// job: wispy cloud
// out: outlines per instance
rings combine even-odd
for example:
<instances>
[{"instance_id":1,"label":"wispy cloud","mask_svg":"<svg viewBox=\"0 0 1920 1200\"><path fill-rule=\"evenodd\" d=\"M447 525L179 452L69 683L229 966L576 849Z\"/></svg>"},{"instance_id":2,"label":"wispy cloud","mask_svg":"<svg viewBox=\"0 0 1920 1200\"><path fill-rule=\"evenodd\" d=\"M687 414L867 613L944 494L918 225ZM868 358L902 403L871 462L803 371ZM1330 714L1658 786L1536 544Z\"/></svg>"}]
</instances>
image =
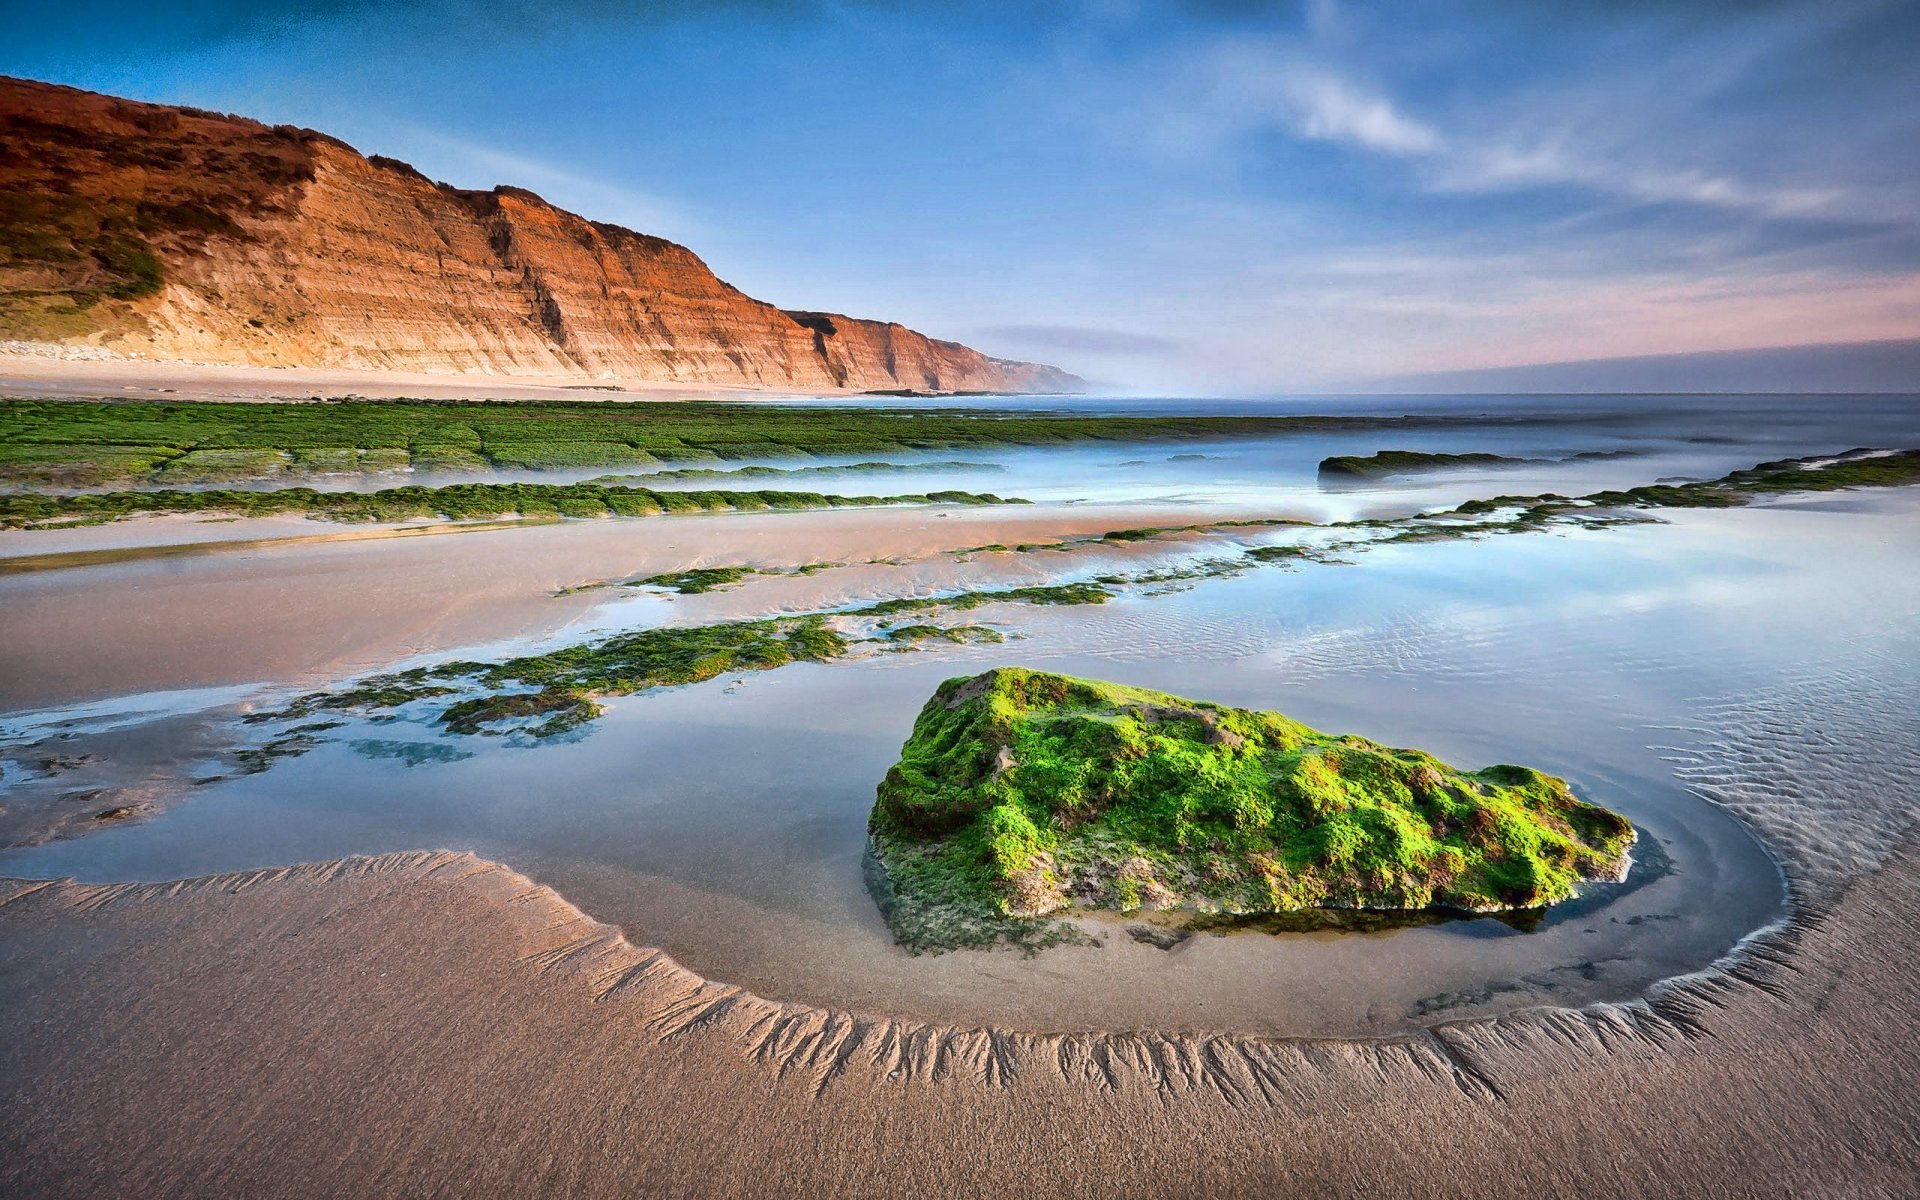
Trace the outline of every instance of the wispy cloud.
<instances>
[{"instance_id":1,"label":"wispy cloud","mask_svg":"<svg viewBox=\"0 0 1920 1200\"><path fill-rule=\"evenodd\" d=\"M1347 143L1390 154L1419 156L1440 153L1445 142L1434 129L1403 114L1386 96L1368 92L1352 83L1319 69L1302 66L1285 69L1277 81L1277 90L1291 109L1299 134L1309 138Z\"/></svg>"},{"instance_id":2,"label":"wispy cloud","mask_svg":"<svg viewBox=\"0 0 1920 1200\"><path fill-rule=\"evenodd\" d=\"M1912 213L1913 200L1894 189L1852 186L1836 179L1808 182L1782 172L1783 154L1741 170L1715 161L1714 128L1699 106L1716 92L1754 84L1745 77L1882 5L1837 0L1833 4L1787 5L1768 21L1682 39L1657 56L1602 74L1473 91L1462 100L1422 80L1427 106L1445 105L1452 111L1428 112L1396 91L1362 36L1385 29L1357 30L1328 2L1302 32L1224 38L1193 51L1151 100L1162 144L1188 156L1204 151L1245 154L1250 135L1278 132L1403 162L1417 189L1439 195L1491 194L1545 188L1576 188L1621 203L1693 205L1768 217L1885 220ZM1869 128L1901 114L1879 113L1861 122Z\"/></svg>"}]
</instances>

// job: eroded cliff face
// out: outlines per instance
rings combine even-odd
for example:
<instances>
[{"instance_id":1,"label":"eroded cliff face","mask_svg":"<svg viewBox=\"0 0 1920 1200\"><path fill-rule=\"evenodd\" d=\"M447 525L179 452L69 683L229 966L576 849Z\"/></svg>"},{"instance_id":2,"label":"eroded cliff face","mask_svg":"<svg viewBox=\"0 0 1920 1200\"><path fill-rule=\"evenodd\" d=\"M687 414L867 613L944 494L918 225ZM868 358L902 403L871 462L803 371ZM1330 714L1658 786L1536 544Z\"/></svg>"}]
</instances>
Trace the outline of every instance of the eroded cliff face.
<instances>
[{"instance_id":1,"label":"eroded cliff face","mask_svg":"<svg viewBox=\"0 0 1920 1200\"><path fill-rule=\"evenodd\" d=\"M656 381L786 389L1064 391L1080 381L1051 367L1002 360L889 323L774 308L726 284L686 247L563 211L516 187L475 193L435 183L401 162L361 154L320 133L191 110L149 105L28 81L0 79L0 337L92 344L151 357L219 363Z\"/></svg>"}]
</instances>

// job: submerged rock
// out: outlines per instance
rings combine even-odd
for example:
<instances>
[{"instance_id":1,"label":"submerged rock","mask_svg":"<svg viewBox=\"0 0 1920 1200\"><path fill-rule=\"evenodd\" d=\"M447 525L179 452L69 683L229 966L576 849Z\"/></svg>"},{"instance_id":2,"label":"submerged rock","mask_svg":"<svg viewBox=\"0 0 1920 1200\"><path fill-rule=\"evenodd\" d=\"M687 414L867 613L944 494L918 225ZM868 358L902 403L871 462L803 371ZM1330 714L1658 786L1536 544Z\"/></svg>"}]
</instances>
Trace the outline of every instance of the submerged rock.
<instances>
[{"instance_id":1,"label":"submerged rock","mask_svg":"<svg viewBox=\"0 0 1920 1200\"><path fill-rule=\"evenodd\" d=\"M1200 912L1273 913L1319 908L1502 910L1543 906L1573 896L1580 881L1623 878L1635 832L1625 818L1575 797L1564 780L1518 765L1462 771L1423 753L1319 732L1277 713L1236 709L1126 686L1014 668L944 682L922 711L898 761L880 785L869 825L882 905L900 941L919 950L1011 940L1033 944L1048 915L1071 909L1189 909Z\"/></svg>"}]
</instances>

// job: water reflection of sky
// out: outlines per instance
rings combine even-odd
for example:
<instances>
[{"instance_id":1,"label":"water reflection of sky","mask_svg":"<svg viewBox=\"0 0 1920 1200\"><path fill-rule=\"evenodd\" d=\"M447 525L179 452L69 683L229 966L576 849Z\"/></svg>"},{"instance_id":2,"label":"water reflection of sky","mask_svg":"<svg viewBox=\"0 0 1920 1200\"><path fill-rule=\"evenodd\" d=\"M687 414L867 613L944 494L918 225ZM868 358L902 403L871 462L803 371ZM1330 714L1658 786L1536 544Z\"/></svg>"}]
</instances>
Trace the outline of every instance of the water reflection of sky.
<instances>
[{"instance_id":1,"label":"water reflection of sky","mask_svg":"<svg viewBox=\"0 0 1920 1200\"><path fill-rule=\"evenodd\" d=\"M562 471L513 471L303 479L301 483L331 491L484 480L566 483L615 473L634 485L674 489L800 490L839 495L888 495L958 489L1053 502L1177 504L1245 509L1274 508L1327 520L1399 513L1495 493L1582 492L1676 478L1712 478L1762 460L1870 446L1920 445L1920 396L1711 396L1288 397L1252 400L987 397L919 402L926 405L962 404L991 413L1055 411L1084 415L1334 415L1433 418L1404 425L1267 437L1091 444L1046 448L960 448L901 454L743 460L719 466L819 467L881 461L904 465L962 462L982 464L985 469L689 479L649 476L660 468L593 467ZM1514 467L1454 469L1360 486L1322 486L1317 467L1325 456L1371 454L1382 449L1491 454L1542 461ZM805 403L899 408L899 398L861 397ZM1558 461L1585 454L1619 455L1601 460Z\"/></svg>"},{"instance_id":2,"label":"water reflection of sky","mask_svg":"<svg viewBox=\"0 0 1920 1200\"><path fill-rule=\"evenodd\" d=\"M1313 1021L1373 1030L1443 995L1468 1007L1629 996L1655 979L1703 965L1779 910L1779 878L1744 828L1694 796L1673 771L1673 746L1719 733L1696 729L1701 706L1733 702L1808 671L1848 680L1864 661L1884 676L1891 637L1920 615L1920 559L1883 552L1913 518L1912 496L1890 493L1730 512L1681 512L1667 525L1383 548L1348 566L1272 568L1085 610L977 610L1023 636L1012 643L799 668L614 701L604 721L577 741L521 749L496 739L450 739L422 720L353 724L332 744L260 776L218 785L151 821L0 856L0 872L157 878L422 845L468 848L512 863L704 971L785 997L942 1016L1059 1012L1059 989L1103 988L1113 1010L1177 1023L1202 1006L1217 1019L1279 1029L1313 1005ZM858 875L866 809L919 704L939 679L1005 661L1110 678L1238 704L1278 708L1320 727L1428 749L1465 765L1518 760L1570 776L1582 793L1626 812L1675 859L1676 873L1571 920L1523 936L1470 923L1349 939L1207 939L1176 957L1117 943L1099 956L909 958L892 947Z\"/></svg>"}]
</instances>

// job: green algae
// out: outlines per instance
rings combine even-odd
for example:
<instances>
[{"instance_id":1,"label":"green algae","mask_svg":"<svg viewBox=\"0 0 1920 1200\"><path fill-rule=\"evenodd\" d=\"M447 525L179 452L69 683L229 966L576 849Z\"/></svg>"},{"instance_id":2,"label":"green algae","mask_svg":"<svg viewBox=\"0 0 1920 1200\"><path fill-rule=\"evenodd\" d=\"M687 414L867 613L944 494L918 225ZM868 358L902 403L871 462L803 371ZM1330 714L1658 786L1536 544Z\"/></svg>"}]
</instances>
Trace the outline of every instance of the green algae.
<instances>
[{"instance_id":1,"label":"green algae","mask_svg":"<svg viewBox=\"0 0 1920 1200\"><path fill-rule=\"evenodd\" d=\"M1489 453L1443 453L1399 450L1383 450L1367 456L1347 455L1325 457L1319 464L1319 475L1369 480L1415 473L1465 467L1526 465L1540 460L1513 457Z\"/></svg>"},{"instance_id":2,"label":"green algae","mask_svg":"<svg viewBox=\"0 0 1920 1200\"><path fill-rule=\"evenodd\" d=\"M653 471L640 474L602 476L586 481L590 483L648 486L663 482L711 481L735 479L783 479L807 477L837 477L853 475L977 472L1003 472L1007 469L1001 464L948 460L906 464L878 461L790 468L755 465L733 468L684 468Z\"/></svg>"},{"instance_id":3,"label":"green algae","mask_svg":"<svg viewBox=\"0 0 1920 1200\"><path fill-rule=\"evenodd\" d=\"M861 408L727 402L342 401L305 403L243 402L50 401L0 399L0 480L19 484L80 486L151 482L173 461L198 451L268 452L275 457L256 460L270 474L278 474L285 454L354 450L355 469L387 471L402 453L415 470L476 470L667 466L765 458L851 457L1102 442L1171 441L1359 429L1392 429L1472 422L1371 416L1161 417L998 412L959 408ZM322 471L348 470L344 456L332 456Z\"/></svg>"},{"instance_id":4,"label":"green algae","mask_svg":"<svg viewBox=\"0 0 1920 1200\"><path fill-rule=\"evenodd\" d=\"M1054 585L1041 585L992 590L977 590L942 596L893 598L851 610L849 615L888 615L906 612L936 610L966 611L993 603L1022 603L1043 606L1065 606L1104 603L1114 598L1115 593L1096 583L1070 583Z\"/></svg>"},{"instance_id":5,"label":"green algae","mask_svg":"<svg viewBox=\"0 0 1920 1200\"><path fill-rule=\"evenodd\" d=\"M910 494L853 496L795 491L662 491L590 484L472 483L436 487L408 486L368 492L332 492L303 487L269 490L226 489L121 491L73 494L20 493L0 495L0 528L34 528L72 519L95 523L140 515L176 513L227 513L245 516L296 514L343 522L390 522L429 518L472 520L517 516L530 519L637 517L666 513L791 510L899 505L991 505L1027 503L1017 498L952 490Z\"/></svg>"},{"instance_id":6,"label":"green algae","mask_svg":"<svg viewBox=\"0 0 1920 1200\"><path fill-rule=\"evenodd\" d=\"M450 731L462 734L503 732L494 727L509 721L521 722L515 729L536 738L550 737L581 727L603 713L604 708L590 697L576 690L561 687L530 693L506 693L479 697L454 704L443 713L441 721ZM543 719L529 723L531 717Z\"/></svg>"},{"instance_id":7,"label":"green algae","mask_svg":"<svg viewBox=\"0 0 1920 1200\"><path fill-rule=\"evenodd\" d=\"M1321 543L1245 547L1238 558L1213 558L1143 573L1102 575L1085 582L895 598L848 609L698 627L649 630L496 663L459 662L370 677L340 690L304 695L280 710L246 717L248 723L296 720L321 712L390 712L408 705L462 696L439 715L456 732L485 732L509 721L542 720L515 728L538 738L582 727L600 713L595 697L701 682L723 673L769 669L800 661L827 662L852 653L855 640L832 623L901 615L967 611L998 602L1048 606L1106 603L1126 588L1170 590L1183 582L1238 574L1256 564L1337 563L1371 547L1533 531L1561 525L1591 527L1641 520L1620 510L1658 507L1679 495L1687 507L1719 502L1713 498L1732 494L1735 505L1764 494L1920 483L1920 451L1858 451L1840 456L1767 463L1700 485L1660 485L1575 499L1554 495L1497 497L1414 517L1357 521L1324 527L1358 534ZM918 622L868 638L896 649L933 642L992 641L1003 636L987 627ZM1217 522L1180 531L1310 525L1297 520L1277 518ZM785 572L761 568L760 573L804 574L840 564L814 563ZM1045 543L1019 546L1017 550L1071 549L1072 543ZM948 924L954 913L934 907L925 919ZM914 912L927 892L900 903ZM751 573L754 568L728 567L698 570ZM276 753L257 758L263 764L287 755ZM981 918L1004 923L1004 912ZM944 858L936 873L952 874Z\"/></svg>"},{"instance_id":8,"label":"green algae","mask_svg":"<svg viewBox=\"0 0 1920 1200\"><path fill-rule=\"evenodd\" d=\"M1389 748L1359 737L1326 735L1276 713L1228 708L1132 687L1001 667L976 677L947 680L923 709L897 763L879 787L870 823L873 854L888 878L892 909L911 914L901 940L920 949L938 948L938 929L988 930L996 919L1028 923L1068 909L1184 908L1207 913L1295 912L1319 908L1482 911L1537 907L1571 897L1582 880L1619 878L1635 834L1624 818L1576 798L1563 780L1510 764L1464 772L1420 751Z\"/></svg>"},{"instance_id":9,"label":"green algae","mask_svg":"<svg viewBox=\"0 0 1920 1200\"><path fill-rule=\"evenodd\" d=\"M647 586L663 588L682 594L702 594L737 583L758 572L755 568L744 566L723 566L706 568L695 568L678 572L659 574L630 582L622 586Z\"/></svg>"},{"instance_id":10,"label":"green algae","mask_svg":"<svg viewBox=\"0 0 1920 1200\"><path fill-rule=\"evenodd\" d=\"M902 645L937 640L960 644L996 644L1006 641L1003 633L990 627L971 625L948 626L920 623L883 630L882 636L889 642Z\"/></svg>"},{"instance_id":11,"label":"green algae","mask_svg":"<svg viewBox=\"0 0 1920 1200\"><path fill-rule=\"evenodd\" d=\"M1093 584L1067 584L883 601L863 608L696 626L648 629L493 662L459 661L367 677L341 689L304 694L279 709L248 715L242 723L257 724L300 720L318 713L389 713L421 701L445 703L434 719L452 733L465 735L514 732L541 739L583 728L604 712L598 700L649 689L690 685L728 674L770 670L800 662L829 663L853 653L856 640L829 622L911 612L965 611L991 603L1056 605L1104 602L1114 594ZM897 650L927 643L981 644L1003 641L1004 635L988 626L921 623L881 629L873 640ZM265 765L284 755L276 753L255 759Z\"/></svg>"}]
</instances>

